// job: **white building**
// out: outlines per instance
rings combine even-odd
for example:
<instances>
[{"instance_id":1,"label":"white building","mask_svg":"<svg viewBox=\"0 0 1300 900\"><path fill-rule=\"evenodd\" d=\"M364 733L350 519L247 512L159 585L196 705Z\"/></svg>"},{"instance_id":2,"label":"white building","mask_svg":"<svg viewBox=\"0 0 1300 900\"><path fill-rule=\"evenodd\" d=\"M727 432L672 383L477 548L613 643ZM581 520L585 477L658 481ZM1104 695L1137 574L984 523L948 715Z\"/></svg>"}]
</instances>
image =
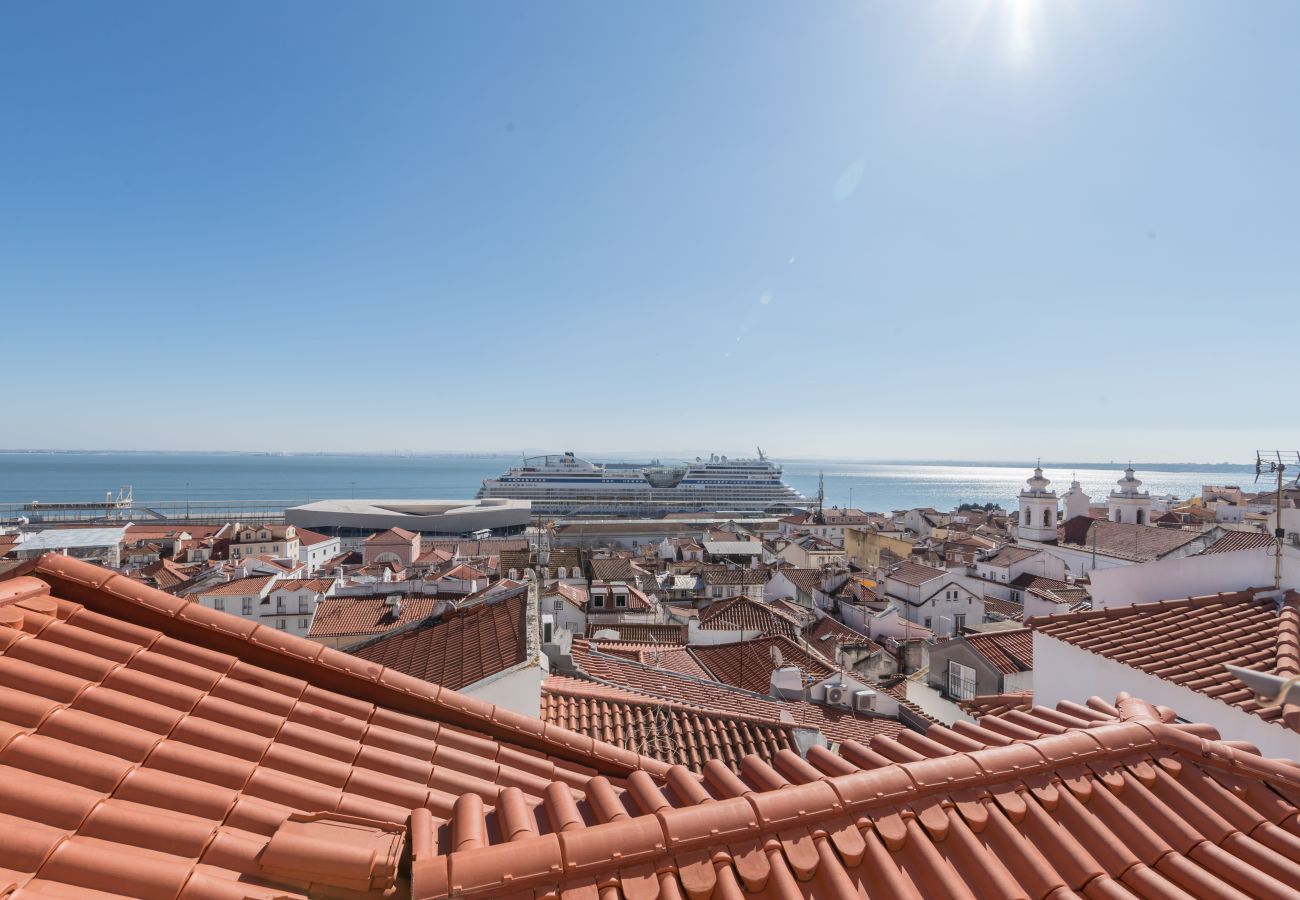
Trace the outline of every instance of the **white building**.
<instances>
[{"instance_id":1,"label":"white building","mask_svg":"<svg viewBox=\"0 0 1300 900\"><path fill-rule=\"evenodd\" d=\"M1117 481L1117 487L1111 491L1108 498L1109 521L1124 524L1149 525L1151 521L1152 500L1149 492L1141 490L1142 481L1134 477L1134 470L1130 465L1125 471L1124 477Z\"/></svg>"},{"instance_id":2,"label":"white building","mask_svg":"<svg viewBox=\"0 0 1300 900\"><path fill-rule=\"evenodd\" d=\"M1042 542L1054 541L1057 537L1058 499L1055 491L1049 488L1050 482L1043 474L1041 466L1035 468L1032 476L1027 480L1025 489L1019 493L1019 513L1017 521L1017 536L1024 539Z\"/></svg>"}]
</instances>

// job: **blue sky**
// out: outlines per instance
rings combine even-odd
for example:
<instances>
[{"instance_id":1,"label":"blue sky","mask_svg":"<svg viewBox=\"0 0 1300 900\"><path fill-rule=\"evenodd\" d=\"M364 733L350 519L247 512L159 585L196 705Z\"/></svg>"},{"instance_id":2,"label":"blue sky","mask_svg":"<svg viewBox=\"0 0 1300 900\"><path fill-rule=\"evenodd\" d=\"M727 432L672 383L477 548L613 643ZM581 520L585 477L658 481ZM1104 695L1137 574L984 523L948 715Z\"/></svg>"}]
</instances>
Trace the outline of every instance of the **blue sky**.
<instances>
[{"instance_id":1,"label":"blue sky","mask_svg":"<svg viewBox=\"0 0 1300 900\"><path fill-rule=\"evenodd\" d=\"M1275 335L1291 328L1300 264L1300 118L1294 114L1300 6L1181 2L718 2L702 3L436 3L6 4L0 19L0 283L8 422L0 447L365 450L712 448L868 458L1250 459L1256 446L1300 445L1287 387L1293 365Z\"/></svg>"}]
</instances>

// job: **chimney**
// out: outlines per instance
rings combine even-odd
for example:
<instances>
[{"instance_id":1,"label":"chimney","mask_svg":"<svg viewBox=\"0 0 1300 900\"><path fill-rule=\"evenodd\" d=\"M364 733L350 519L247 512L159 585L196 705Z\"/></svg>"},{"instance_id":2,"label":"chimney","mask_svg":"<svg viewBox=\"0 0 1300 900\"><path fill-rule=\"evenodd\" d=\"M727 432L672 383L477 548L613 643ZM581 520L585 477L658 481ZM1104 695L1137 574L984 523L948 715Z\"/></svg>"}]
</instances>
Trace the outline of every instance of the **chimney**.
<instances>
[{"instance_id":1,"label":"chimney","mask_svg":"<svg viewBox=\"0 0 1300 900\"><path fill-rule=\"evenodd\" d=\"M384 603L391 613L394 618L400 618L401 612L401 606L402 594L391 594L386 596Z\"/></svg>"}]
</instances>

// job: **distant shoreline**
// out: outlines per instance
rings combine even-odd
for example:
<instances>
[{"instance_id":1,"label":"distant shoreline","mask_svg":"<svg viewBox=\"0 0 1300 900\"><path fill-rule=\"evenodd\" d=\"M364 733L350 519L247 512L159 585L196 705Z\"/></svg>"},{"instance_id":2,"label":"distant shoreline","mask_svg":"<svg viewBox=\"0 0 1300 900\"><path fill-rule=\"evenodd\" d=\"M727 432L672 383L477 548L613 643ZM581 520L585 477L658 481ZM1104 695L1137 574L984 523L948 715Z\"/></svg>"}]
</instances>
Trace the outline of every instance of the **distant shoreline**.
<instances>
[{"instance_id":1,"label":"distant shoreline","mask_svg":"<svg viewBox=\"0 0 1300 900\"><path fill-rule=\"evenodd\" d=\"M304 451L256 450L143 450L42 448L36 449L0 448L0 455L27 456L127 456L210 456L292 458L298 457L321 458L517 459L523 455L518 451ZM995 468L1027 466L1033 463L1024 459L998 459L830 457L773 456L774 461L795 463L948 466L973 466ZM1140 461L1116 460L1041 460L1044 468L1087 468L1132 466L1138 469L1196 468L1201 469L1237 469L1253 467L1253 462ZM643 451L639 452L588 453L586 457L596 461L647 461L652 458L686 460L708 455L709 450L697 453L683 452ZM539 455L547 451L528 449L523 453Z\"/></svg>"}]
</instances>

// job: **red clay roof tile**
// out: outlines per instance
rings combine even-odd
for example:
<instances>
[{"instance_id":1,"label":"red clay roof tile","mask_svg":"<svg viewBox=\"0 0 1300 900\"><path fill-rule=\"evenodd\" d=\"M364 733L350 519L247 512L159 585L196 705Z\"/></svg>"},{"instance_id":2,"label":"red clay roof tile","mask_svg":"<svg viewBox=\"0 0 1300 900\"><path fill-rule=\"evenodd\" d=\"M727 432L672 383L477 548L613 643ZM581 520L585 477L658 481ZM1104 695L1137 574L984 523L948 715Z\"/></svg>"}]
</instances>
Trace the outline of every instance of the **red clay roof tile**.
<instances>
[{"instance_id":1,"label":"red clay roof tile","mask_svg":"<svg viewBox=\"0 0 1300 900\"><path fill-rule=\"evenodd\" d=\"M497 596L463 609L451 610L437 617L430 617L348 649L352 655L439 685L460 689L519 664L526 659L527 587L508 595Z\"/></svg>"},{"instance_id":2,"label":"red clay roof tile","mask_svg":"<svg viewBox=\"0 0 1300 900\"><path fill-rule=\"evenodd\" d=\"M1293 648L1300 647L1300 594L1290 590L1280 605L1251 591L1237 592L1032 618L1025 623L1045 635L1201 693L1293 730L1300 730L1300 707L1292 703L1279 707L1262 707L1252 692L1223 666L1228 664L1286 674L1300 674L1300 662Z\"/></svg>"}]
</instances>

